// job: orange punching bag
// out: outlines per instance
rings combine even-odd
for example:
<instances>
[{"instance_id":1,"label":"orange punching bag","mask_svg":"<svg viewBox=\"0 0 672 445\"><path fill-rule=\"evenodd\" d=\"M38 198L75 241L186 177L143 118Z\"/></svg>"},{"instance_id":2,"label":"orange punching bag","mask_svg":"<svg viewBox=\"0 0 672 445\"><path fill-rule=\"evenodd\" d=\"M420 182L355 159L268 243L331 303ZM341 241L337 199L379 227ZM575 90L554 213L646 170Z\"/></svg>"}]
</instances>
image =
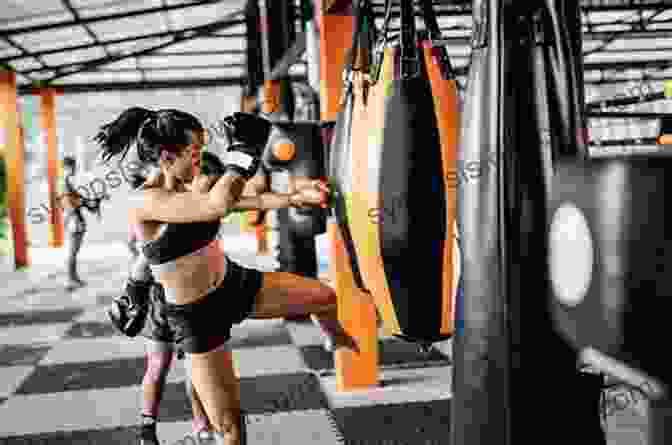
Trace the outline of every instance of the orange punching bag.
<instances>
[{"instance_id":1,"label":"orange punching bag","mask_svg":"<svg viewBox=\"0 0 672 445\"><path fill-rule=\"evenodd\" d=\"M357 44L365 47L366 53L360 49L359 54L366 54L367 59L352 76L352 121L350 135L350 161L347 165L350 182L350 194L347 201L349 226L359 269L364 285L371 294L383 323L383 327L387 336L399 333L401 329L394 308L390 303L390 292L384 272L377 227L381 218L381 214L378 204L378 186L376 178L383 135L383 121L385 101L393 74L393 61L394 47L387 48L384 41L377 47L387 54L382 60L384 66L379 67L379 77L372 79L370 73L371 65L369 60L371 41L361 40ZM356 12L360 25L369 17L370 2L364 1ZM369 18L366 23L372 25L373 21ZM386 24L390 22L387 14Z\"/></svg>"},{"instance_id":2,"label":"orange punching bag","mask_svg":"<svg viewBox=\"0 0 672 445\"><path fill-rule=\"evenodd\" d=\"M351 137L352 153L351 171L352 189L350 208L352 237L364 284L371 293L387 333L412 341L429 343L450 337L454 331L454 291L456 282L453 271L453 238L455 214L455 184L448 184L450 165L454 165L457 145L458 105L454 79L442 75L443 56L439 65L433 56L427 64L423 52L434 53L434 48L420 49L413 20L412 2L402 2L402 42L388 43L387 32L393 2L387 2L384 26L376 47L376 62L370 72L363 69L354 76L354 102ZM423 266L422 279L418 279L413 263ZM439 128L438 119L445 120Z\"/></svg>"}]
</instances>

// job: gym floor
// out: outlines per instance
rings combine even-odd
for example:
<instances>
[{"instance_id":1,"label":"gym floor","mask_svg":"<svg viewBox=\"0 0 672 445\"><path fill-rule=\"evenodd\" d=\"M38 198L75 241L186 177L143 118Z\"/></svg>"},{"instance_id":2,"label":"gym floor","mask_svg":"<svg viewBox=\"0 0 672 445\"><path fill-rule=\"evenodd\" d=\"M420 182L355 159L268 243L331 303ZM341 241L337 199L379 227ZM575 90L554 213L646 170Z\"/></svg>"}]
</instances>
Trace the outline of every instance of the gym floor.
<instances>
[{"instance_id":1,"label":"gym floor","mask_svg":"<svg viewBox=\"0 0 672 445\"><path fill-rule=\"evenodd\" d=\"M113 444L134 442L141 401L141 382L144 371L143 342L139 339L129 339L116 334L103 311L123 283L128 252L122 243L88 244L82 250L82 275L90 286L72 294L63 291L64 270L53 266L62 252L52 249L32 249L34 264L29 272L6 272L0 277L5 284L0 309L0 444ZM322 350L320 334L310 322L277 320L247 321L235 327L232 343L241 384L243 407L249 414L250 444L348 444L385 445L448 444L451 402L450 341L425 355L414 346L393 338L380 337L381 387L348 393L337 393L332 355ZM191 411L184 388L183 362L174 362L159 417L158 433L162 443L174 444L190 432ZM607 420L609 445L645 445L646 418L640 400L627 404L613 401ZM254 256L252 238L230 236L226 242L237 260L267 270L274 268L273 259ZM327 249L323 238L318 241L323 273Z\"/></svg>"}]
</instances>

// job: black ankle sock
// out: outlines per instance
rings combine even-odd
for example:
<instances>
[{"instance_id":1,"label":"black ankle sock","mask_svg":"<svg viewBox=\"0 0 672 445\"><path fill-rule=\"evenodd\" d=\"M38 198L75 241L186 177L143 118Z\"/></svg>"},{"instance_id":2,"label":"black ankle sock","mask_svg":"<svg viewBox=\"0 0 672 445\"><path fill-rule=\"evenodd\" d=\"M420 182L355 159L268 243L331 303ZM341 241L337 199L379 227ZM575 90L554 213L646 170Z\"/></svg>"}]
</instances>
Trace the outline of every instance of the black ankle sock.
<instances>
[{"instance_id":1,"label":"black ankle sock","mask_svg":"<svg viewBox=\"0 0 672 445\"><path fill-rule=\"evenodd\" d=\"M156 441L156 417L143 414L142 416L140 428L140 437L145 440L150 441Z\"/></svg>"}]
</instances>

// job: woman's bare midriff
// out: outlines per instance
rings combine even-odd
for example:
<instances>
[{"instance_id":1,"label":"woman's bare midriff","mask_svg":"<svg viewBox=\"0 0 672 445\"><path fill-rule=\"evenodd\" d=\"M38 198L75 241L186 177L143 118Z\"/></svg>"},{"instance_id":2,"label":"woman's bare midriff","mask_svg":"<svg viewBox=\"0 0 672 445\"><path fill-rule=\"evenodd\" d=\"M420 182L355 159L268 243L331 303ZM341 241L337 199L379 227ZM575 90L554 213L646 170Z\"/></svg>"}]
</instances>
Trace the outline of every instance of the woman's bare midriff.
<instances>
[{"instance_id":1,"label":"woman's bare midriff","mask_svg":"<svg viewBox=\"0 0 672 445\"><path fill-rule=\"evenodd\" d=\"M225 275L225 264L226 258L216 239L205 248L197 253L187 255L175 260L175 270L160 272L156 278L176 300L178 304L188 304L196 301L209 293L220 285Z\"/></svg>"},{"instance_id":2,"label":"woman's bare midriff","mask_svg":"<svg viewBox=\"0 0 672 445\"><path fill-rule=\"evenodd\" d=\"M188 304L198 300L219 286L223 280L225 273L225 264L226 258L218 240L213 240L208 246L197 252L183 256L175 260L173 270L157 273L155 278L179 304ZM146 222L140 225L142 239L155 239L161 224L154 222Z\"/></svg>"}]
</instances>

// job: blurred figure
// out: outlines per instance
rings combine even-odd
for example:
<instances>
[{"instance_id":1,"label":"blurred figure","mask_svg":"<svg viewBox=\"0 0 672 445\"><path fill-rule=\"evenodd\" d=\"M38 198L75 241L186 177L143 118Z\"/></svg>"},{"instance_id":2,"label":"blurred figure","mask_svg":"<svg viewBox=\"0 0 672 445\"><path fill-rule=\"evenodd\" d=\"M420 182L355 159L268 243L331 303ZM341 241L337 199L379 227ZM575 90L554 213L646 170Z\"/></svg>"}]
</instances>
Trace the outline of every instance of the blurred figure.
<instances>
[{"instance_id":1,"label":"blurred figure","mask_svg":"<svg viewBox=\"0 0 672 445\"><path fill-rule=\"evenodd\" d=\"M77 190L75 178L77 171L77 164L73 157L67 156L63 158L64 176L64 188L65 193L62 201L65 213L65 227L66 235L69 241L67 263L68 283L65 288L70 292L78 288L85 286L86 282L81 279L77 269L77 257L81 249L84 237L87 231L87 224L83 214L83 208L100 216L100 203L103 198L91 198L82 196Z\"/></svg>"}]
</instances>

